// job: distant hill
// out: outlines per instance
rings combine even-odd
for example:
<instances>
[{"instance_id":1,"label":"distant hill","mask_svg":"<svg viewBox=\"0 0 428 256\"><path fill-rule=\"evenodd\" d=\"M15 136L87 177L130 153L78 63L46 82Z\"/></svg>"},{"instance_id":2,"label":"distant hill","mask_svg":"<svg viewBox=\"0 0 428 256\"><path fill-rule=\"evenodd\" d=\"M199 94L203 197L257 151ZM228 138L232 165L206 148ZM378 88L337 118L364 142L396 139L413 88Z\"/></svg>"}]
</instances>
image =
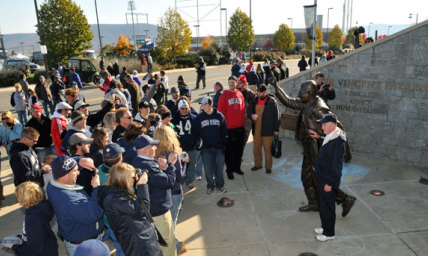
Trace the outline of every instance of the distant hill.
<instances>
[{"instance_id":1,"label":"distant hill","mask_svg":"<svg viewBox=\"0 0 428 256\"><path fill-rule=\"evenodd\" d=\"M38 35L35 33L19 33L15 34L5 34L4 39L5 47L10 53L14 48L18 53L22 53L22 48L25 55L31 55L33 51L37 51L39 48L38 40L39 41ZM120 34L124 34L126 37L131 38L133 33L132 32L132 24L100 24L100 28L102 37L102 42L103 46L109 44L116 44L118 38ZM146 35L146 30L148 30L148 36L154 39L157 35L157 26L152 24L143 24L135 24L136 35ZM92 42L92 49L99 51L99 39L97 29L97 25L91 25L91 30L94 34L94 38Z\"/></svg>"}]
</instances>

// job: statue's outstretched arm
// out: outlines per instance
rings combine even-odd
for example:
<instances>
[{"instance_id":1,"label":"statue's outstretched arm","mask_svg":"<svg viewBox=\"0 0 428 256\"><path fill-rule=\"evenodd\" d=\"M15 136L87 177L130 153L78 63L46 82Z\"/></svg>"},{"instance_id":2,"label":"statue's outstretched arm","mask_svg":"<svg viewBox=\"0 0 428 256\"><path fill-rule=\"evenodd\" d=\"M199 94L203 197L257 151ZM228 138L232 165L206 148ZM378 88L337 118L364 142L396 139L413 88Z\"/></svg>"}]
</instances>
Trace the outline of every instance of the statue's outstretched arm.
<instances>
[{"instance_id":1,"label":"statue's outstretched arm","mask_svg":"<svg viewBox=\"0 0 428 256\"><path fill-rule=\"evenodd\" d=\"M296 98L293 98L287 95L278 85L276 79L272 78L272 75L271 78L269 82L274 86L275 90L275 94L278 99L281 103L287 107L294 109L299 110L303 108L303 104L300 99Z\"/></svg>"}]
</instances>

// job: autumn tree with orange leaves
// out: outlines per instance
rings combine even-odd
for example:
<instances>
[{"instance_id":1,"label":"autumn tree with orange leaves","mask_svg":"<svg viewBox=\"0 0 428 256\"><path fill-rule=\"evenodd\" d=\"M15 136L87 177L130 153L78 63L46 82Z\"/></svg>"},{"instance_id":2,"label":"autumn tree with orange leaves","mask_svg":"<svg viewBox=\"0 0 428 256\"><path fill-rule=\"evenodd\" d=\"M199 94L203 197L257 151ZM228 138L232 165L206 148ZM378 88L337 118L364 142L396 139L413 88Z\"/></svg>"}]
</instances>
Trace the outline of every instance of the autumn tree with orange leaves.
<instances>
[{"instance_id":1,"label":"autumn tree with orange leaves","mask_svg":"<svg viewBox=\"0 0 428 256\"><path fill-rule=\"evenodd\" d=\"M209 34L207 37L206 36L201 45L201 46L203 49L207 49L209 47L213 44L213 40Z\"/></svg>"},{"instance_id":2,"label":"autumn tree with orange leaves","mask_svg":"<svg viewBox=\"0 0 428 256\"><path fill-rule=\"evenodd\" d=\"M133 44L129 42L128 38L127 38L122 34L121 34L118 39L117 43L115 47L115 51L116 51L118 55L123 56L129 56L134 49Z\"/></svg>"}]
</instances>

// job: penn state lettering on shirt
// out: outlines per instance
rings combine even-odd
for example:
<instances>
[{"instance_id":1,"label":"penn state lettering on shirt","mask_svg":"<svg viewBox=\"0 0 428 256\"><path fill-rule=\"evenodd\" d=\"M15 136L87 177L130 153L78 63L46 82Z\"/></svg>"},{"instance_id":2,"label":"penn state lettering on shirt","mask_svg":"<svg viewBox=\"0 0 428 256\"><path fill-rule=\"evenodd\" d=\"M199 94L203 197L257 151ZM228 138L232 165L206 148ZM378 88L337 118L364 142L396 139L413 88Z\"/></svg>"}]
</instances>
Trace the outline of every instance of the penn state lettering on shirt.
<instances>
[{"instance_id":1,"label":"penn state lettering on shirt","mask_svg":"<svg viewBox=\"0 0 428 256\"><path fill-rule=\"evenodd\" d=\"M229 99L228 100L228 105L232 105L236 104L241 105L242 103L242 99L240 98L231 98Z\"/></svg>"},{"instance_id":2,"label":"penn state lettering on shirt","mask_svg":"<svg viewBox=\"0 0 428 256\"><path fill-rule=\"evenodd\" d=\"M206 119L208 120L203 120L201 123L201 128L203 128L207 126L220 126L220 120L214 119Z\"/></svg>"}]
</instances>

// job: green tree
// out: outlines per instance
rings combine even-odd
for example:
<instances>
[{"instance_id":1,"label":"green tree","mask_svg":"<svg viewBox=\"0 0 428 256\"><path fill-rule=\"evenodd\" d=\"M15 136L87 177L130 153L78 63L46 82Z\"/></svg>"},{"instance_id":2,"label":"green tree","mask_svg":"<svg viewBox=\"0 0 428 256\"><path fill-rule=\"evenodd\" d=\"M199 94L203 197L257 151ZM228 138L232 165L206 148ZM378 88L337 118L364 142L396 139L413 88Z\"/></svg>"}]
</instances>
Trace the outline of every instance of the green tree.
<instances>
[{"instance_id":1,"label":"green tree","mask_svg":"<svg viewBox=\"0 0 428 256\"><path fill-rule=\"evenodd\" d=\"M319 26L316 26L315 46L315 49L320 49L323 42L323 34ZM312 49L312 40L309 40L308 35L306 35L305 38L305 43L306 49Z\"/></svg>"},{"instance_id":2,"label":"green tree","mask_svg":"<svg viewBox=\"0 0 428 256\"><path fill-rule=\"evenodd\" d=\"M275 32L273 40L274 41L274 45L276 49L284 51L292 49L294 47L295 37L295 36L291 29L285 24L281 24L276 32Z\"/></svg>"},{"instance_id":3,"label":"green tree","mask_svg":"<svg viewBox=\"0 0 428 256\"><path fill-rule=\"evenodd\" d=\"M231 48L238 51L246 51L250 50L253 44L255 39L254 30L252 26L250 18L243 12L238 8L235 12L231 17L229 23L229 28L227 36L227 41Z\"/></svg>"},{"instance_id":4,"label":"green tree","mask_svg":"<svg viewBox=\"0 0 428 256\"><path fill-rule=\"evenodd\" d=\"M328 43L330 48L335 49L340 49L340 48L342 45L343 32L342 31L338 25L335 25L333 29L329 32L328 39Z\"/></svg>"},{"instance_id":5,"label":"green tree","mask_svg":"<svg viewBox=\"0 0 428 256\"><path fill-rule=\"evenodd\" d=\"M92 46L93 33L91 32L91 28L81 8L71 0L50 0L44 2L41 6L39 14L40 23L37 27L37 32L40 37L42 42L47 46L47 55L48 65L53 65L60 61L65 62L71 57L81 54Z\"/></svg>"},{"instance_id":6,"label":"green tree","mask_svg":"<svg viewBox=\"0 0 428 256\"><path fill-rule=\"evenodd\" d=\"M158 26L158 35L156 40L158 45L162 50L165 56L159 56L165 58L168 60L175 62L176 57L185 54L190 47L192 36L191 29L187 23L176 10L169 8L165 13L162 18L160 18Z\"/></svg>"}]
</instances>

